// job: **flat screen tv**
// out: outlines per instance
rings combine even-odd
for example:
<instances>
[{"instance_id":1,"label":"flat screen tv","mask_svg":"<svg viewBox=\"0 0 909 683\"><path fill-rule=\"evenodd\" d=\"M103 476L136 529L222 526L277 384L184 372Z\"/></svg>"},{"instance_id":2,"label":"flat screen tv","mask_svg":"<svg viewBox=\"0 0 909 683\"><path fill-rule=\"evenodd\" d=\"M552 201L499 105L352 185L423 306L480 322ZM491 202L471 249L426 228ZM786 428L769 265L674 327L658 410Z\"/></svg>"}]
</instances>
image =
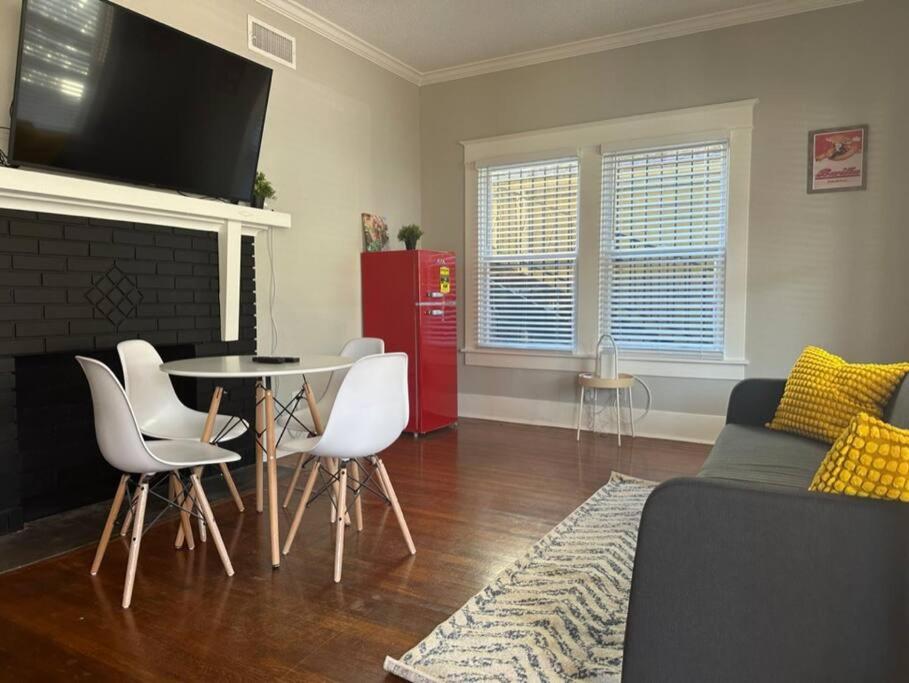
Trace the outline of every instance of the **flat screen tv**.
<instances>
[{"instance_id":1,"label":"flat screen tv","mask_svg":"<svg viewBox=\"0 0 909 683\"><path fill-rule=\"evenodd\" d=\"M256 172L272 72L268 68L105 0L25 0L23 4L10 136L10 158L14 164L181 191L237 201L250 201Z\"/></svg>"}]
</instances>

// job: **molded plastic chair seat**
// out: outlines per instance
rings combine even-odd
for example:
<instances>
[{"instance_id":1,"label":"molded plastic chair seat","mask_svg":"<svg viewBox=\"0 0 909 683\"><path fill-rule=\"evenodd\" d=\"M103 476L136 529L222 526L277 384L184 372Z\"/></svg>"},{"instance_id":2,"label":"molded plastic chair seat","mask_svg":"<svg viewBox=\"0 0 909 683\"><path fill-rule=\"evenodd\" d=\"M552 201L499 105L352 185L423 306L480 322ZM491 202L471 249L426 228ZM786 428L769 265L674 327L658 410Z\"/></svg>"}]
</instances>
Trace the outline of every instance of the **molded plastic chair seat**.
<instances>
[{"instance_id":1,"label":"molded plastic chair seat","mask_svg":"<svg viewBox=\"0 0 909 683\"><path fill-rule=\"evenodd\" d=\"M332 371L325 389L316 401L316 409L323 425L330 416L340 388L349 370ZM358 360L368 356L385 354L385 343L381 338L364 337L347 340L340 352L341 356ZM305 437L300 426L305 425L313 434L318 431L308 405L304 404L303 407L293 413L293 419L285 414L278 419L278 424ZM282 507L287 508L296 489L298 481L307 458L308 446L305 444L295 452L301 453L285 495Z\"/></svg>"},{"instance_id":2,"label":"molded plastic chair seat","mask_svg":"<svg viewBox=\"0 0 909 683\"><path fill-rule=\"evenodd\" d=\"M293 432L289 429L285 436L277 445L277 453L278 457L290 455L297 453L310 453L317 445L321 440L321 436L308 437L302 432Z\"/></svg>"},{"instance_id":3,"label":"molded plastic chair seat","mask_svg":"<svg viewBox=\"0 0 909 683\"><path fill-rule=\"evenodd\" d=\"M161 462L161 468L152 471L157 472L188 468L239 461L241 458L238 454L211 444L205 444L199 441L187 442L172 440L162 440L160 441L147 441L145 445L154 457Z\"/></svg>"},{"instance_id":4,"label":"molded plastic chair seat","mask_svg":"<svg viewBox=\"0 0 909 683\"><path fill-rule=\"evenodd\" d=\"M200 441L203 437L212 442L222 443L239 437L247 431L249 425L243 420L231 416L216 414L211 432L206 432L208 413L190 408L182 403L174 390L170 377L161 370L162 359L153 346L144 340L128 340L118 344L117 348L123 370L126 397L131 403L140 431L146 436L158 439L178 440L187 443ZM244 504L232 476L225 464L226 460L217 463L227 486L239 511L244 511ZM223 390L219 386L213 396L210 411L217 413ZM183 541L178 534L178 543Z\"/></svg>"},{"instance_id":5,"label":"molded plastic chair seat","mask_svg":"<svg viewBox=\"0 0 909 683\"><path fill-rule=\"evenodd\" d=\"M284 555L289 552L320 472L324 469L330 481L321 490L330 490L333 497L334 521L336 525L334 581L340 582L349 489L352 494L358 532L362 527L362 509L360 497L363 490L371 490L392 506L407 547L411 555L416 552L411 536L384 464L378 454L399 438L408 421L409 411L407 369L408 361L406 353L392 353L366 356L358 360L350 367L339 388L332 412L321 436L308 437L299 432L288 432L278 447L283 453L298 451L308 454L314 461L284 546ZM373 489L370 482L375 479L379 489Z\"/></svg>"},{"instance_id":6,"label":"molded plastic chair seat","mask_svg":"<svg viewBox=\"0 0 909 683\"><path fill-rule=\"evenodd\" d=\"M303 405L293 413L293 421L287 414L283 415L276 420L277 424L282 427L289 424L288 429L299 429L301 423L310 429L315 431L315 426L308 405ZM330 396L324 396L316 401L316 407L320 416L323 421L329 416L334 403L335 393Z\"/></svg>"},{"instance_id":7,"label":"molded plastic chair seat","mask_svg":"<svg viewBox=\"0 0 909 683\"><path fill-rule=\"evenodd\" d=\"M95 434L102 456L122 474L96 553L91 572L93 576L97 573L109 542L112 530L130 484L135 494L130 500L125 529L131 524L132 530L122 604L125 609L130 606L141 542L145 531L144 524L147 501L150 495L158 496L180 511L181 526L187 538L189 549L193 548L190 518L193 506L197 506L211 534L227 575L232 576L234 572L225 546L201 483L201 467L208 464L220 464L240 460L239 454L199 441L160 441L146 442L141 433L128 396L111 370L101 362L93 359L76 356L89 384L93 407ZM156 493L155 488L166 483L170 486L167 498ZM188 491L179 470L189 470ZM137 480L131 484L134 475L138 475Z\"/></svg>"},{"instance_id":8,"label":"molded plastic chair seat","mask_svg":"<svg viewBox=\"0 0 909 683\"><path fill-rule=\"evenodd\" d=\"M185 407L180 411L173 410L153 416L139 423L141 431L147 436L159 439L198 441L204 429L208 414ZM240 437L248 430L245 422L238 422L230 416L218 414L215 419L212 433L218 438L218 442L228 441ZM231 420L235 423L226 432L222 432Z\"/></svg>"},{"instance_id":9,"label":"molded plastic chair seat","mask_svg":"<svg viewBox=\"0 0 909 683\"><path fill-rule=\"evenodd\" d=\"M341 349L339 355L357 360L366 356L382 354L386 351L383 339L369 337L349 339ZM333 407L340 387L349 369L333 371L324 390L316 401L316 406L323 423L327 420ZM294 418L310 428L315 429L308 405L304 405L294 413ZM291 419L285 414L278 419L278 424L285 425ZM291 422L291 428L300 426L295 422Z\"/></svg>"},{"instance_id":10,"label":"molded plastic chair seat","mask_svg":"<svg viewBox=\"0 0 909 683\"><path fill-rule=\"evenodd\" d=\"M160 370L163 360L151 344L143 340L130 340L118 343L117 348L123 369L126 394L131 403L142 433L153 438L198 441L203 433L207 413L190 408L181 402L175 392L169 376ZM225 434L219 434L230 420L237 420L229 416L217 415L213 435L220 435L219 442L239 437L247 431L247 424L241 420Z\"/></svg>"}]
</instances>

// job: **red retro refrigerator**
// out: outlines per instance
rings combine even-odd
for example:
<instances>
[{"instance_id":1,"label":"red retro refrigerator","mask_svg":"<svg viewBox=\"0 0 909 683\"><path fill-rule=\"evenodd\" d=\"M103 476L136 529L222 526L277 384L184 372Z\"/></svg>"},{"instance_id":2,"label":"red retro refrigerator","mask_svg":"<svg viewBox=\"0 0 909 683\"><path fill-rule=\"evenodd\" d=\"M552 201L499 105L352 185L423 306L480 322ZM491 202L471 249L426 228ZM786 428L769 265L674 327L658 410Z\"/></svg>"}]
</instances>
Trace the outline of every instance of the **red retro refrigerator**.
<instances>
[{"instance_id":1,"label":"red retro refrigerator","mask_svg":"<svg viewBox=\"0 0 909 683\"><path fill-rule=\"evenodd\" d=\"M409 359L410 420L405 431L421 434L454 424L457 420L457 330L455 258L454 253L426 250L405 250L361 254L361 281L364 336L383 338L387 352L407 352Z\"/></svg>"}]
</instances>

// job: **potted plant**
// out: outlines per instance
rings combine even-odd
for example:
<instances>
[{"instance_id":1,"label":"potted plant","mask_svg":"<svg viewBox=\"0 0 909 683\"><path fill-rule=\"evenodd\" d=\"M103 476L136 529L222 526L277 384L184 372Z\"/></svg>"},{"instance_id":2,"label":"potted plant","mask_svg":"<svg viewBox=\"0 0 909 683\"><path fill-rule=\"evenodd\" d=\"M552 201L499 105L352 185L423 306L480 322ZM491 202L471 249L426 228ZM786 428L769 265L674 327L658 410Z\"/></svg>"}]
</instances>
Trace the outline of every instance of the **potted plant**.
<instances>
[{"instance_id":1,"label":"potted plant","mask_svg":"<svg viewBox=\"0 0 909 683\"><path fill-rule=\"evenodd\" d=\"M275 199L277 196L274 188L263 172L259 171L256 176L253 191L253 206L256 208L264 208L265 201L271 199Z\"/></svg>"},{"instance_id":2,"label":"potted plant","mask_svg":"<svg viewBox=\"0 0 909 683\"><path fill-rule=\"evenodd\" d=\"M415 224L402 226L397 235L398 240L404 242L406 250L412 250L416 248L417 242L423 235L421 228Z\"/></svg>"}]
</instances>

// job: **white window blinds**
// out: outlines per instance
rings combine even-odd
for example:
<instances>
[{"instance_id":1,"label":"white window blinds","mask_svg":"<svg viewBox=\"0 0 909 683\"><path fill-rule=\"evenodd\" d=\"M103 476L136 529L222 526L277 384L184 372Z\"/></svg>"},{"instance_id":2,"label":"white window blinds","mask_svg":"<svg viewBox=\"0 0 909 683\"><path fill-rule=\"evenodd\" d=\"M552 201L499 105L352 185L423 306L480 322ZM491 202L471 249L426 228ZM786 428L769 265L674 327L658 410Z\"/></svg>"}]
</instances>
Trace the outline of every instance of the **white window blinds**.
<instances>
[{"instance_id":1,"label":"white window blinds","mask_svg":"<svg viewBox=\"0 0 909 683\"><path fill-rule=\"evenodd\" d=\"M477 342L480 346L529 349L574 350L576 302L576 269L578 234L578 159L570 158L543 162L478 168Z\"/></svg>"},{"instance_id":2,"label":"white window blinds","mask_svg":"<svg viewBox=\"0 0 909 683\"><path fill-rule=\"evenodd\" d=\"M710 356L724 352L724 310L728 167L728 142L717 143L604 154L603 169L600 281L600 329L612 333L620 347L643 350L698 353Z\"/></svg>"}]
</instances>

